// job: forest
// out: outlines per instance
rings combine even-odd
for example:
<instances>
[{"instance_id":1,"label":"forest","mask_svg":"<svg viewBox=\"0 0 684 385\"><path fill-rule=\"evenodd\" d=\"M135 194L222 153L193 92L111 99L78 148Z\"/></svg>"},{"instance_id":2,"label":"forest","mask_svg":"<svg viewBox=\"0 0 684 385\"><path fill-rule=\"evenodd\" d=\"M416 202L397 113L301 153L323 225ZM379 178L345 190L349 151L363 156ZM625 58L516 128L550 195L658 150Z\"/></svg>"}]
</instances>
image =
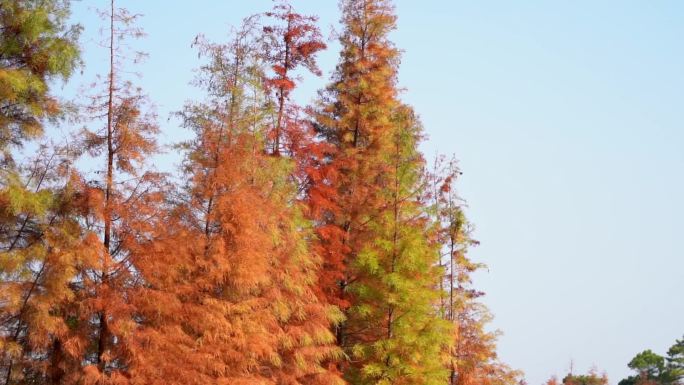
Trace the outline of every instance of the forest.
<instances>
[{"instance_id":1,"label":"forest","mask_svg":"<svg viewBox=\"0 0 684 385\"><path fill-rule=\"evenodd\" d=\"M193 137L172 147L184 157L174 174L156 170L153 159L162 151L160 126L153 102L129 74L136 71L139 55L127 43L144 37L144 26L136 11L119 7L115 0L100 3L103 32L102 53L110 65L77 101L60 94L60 86L82 69L82 27L71 17L69 0L0 0L0 385L61 384L404 385L525 385L524 373L504 363L497 355L498 332L489 327L492 317L472 276L486 265L471 259L468 250L478 245L465 212L465 201L456 193L461 171L454 155L427 157L418 148L426 136L417 113L404 100L398 82L401 51L389 38L397 26L397 14L391 0L340 0L339 63L312 105L300 105L291 95L303 80L302 74L322 76L316 57L328 47L316 15L301 14L285 0L235 26L224 41L216 42L199 35L192 44L198 55L195 85L203 94L174 113ZM684 338L661 356L647 349L626 365L635 372L619 385L684 385ZM584 374L570 372L560 380L553 376L545 385L606 385L609 379L596 369Z\"/></svg>"}]
</instances>

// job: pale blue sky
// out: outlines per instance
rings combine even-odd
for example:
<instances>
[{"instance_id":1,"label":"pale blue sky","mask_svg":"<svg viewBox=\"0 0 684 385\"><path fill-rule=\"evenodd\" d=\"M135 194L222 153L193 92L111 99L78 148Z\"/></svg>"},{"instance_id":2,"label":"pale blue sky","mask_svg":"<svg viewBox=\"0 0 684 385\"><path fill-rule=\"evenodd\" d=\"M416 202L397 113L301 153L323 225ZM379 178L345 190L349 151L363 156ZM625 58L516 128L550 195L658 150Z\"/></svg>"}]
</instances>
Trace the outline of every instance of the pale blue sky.
<instances>
[{"instance_id":1,"label":"pale blue sky","mask_svg":"<svg viewBox=\"0 0 684 385\"><path fill-rule=\"evenodd\" d=\"M540 385L551 373L565 374L572 358L579 372L597 364L615 383L629 372L625 365L636 352L649 348L662 353L684 330L684 239L682 221L684 215L684 1L575 0L480 0L398 0L399 30L393 35L397 45L405 51L400 74L401 84L407 88L403 98L419 111L430 139L422 146L426 153L456 153L464 172L459 191L469 203L468 215L477 228L475 236L483 244L472 252L472 257L489 265L489 271L476 276L476 285L488 293L485 300L496 317L494 326L505 331L500 343L500 356L508 363L525 371L531 385ZM198 63L197 54L189 45L196 34L203 33L213 40L224 40L228 27L249 14L270 8L270 0L196 0L192 1L128 0L120 4L142 15L148 38L138 45L151 56L139 70L145 75L140 82L157 105L167 144L189 136L167 115L200 94L188 84ZM98 22L90 7L107 5L103 0L86 0L74 3L74 18L84 24L85 72L67 87L67 93L105 69L104 53L96 46ZM292 0L301 12L319 14L325 34L338 20L336 0ZM324 83L337 60L337 45L333 42L330 50L320 56L323 79L309 79L296 95L306 103ZM168 155L157 163L166 168L175 155Z\"/></svg>"}]
</instances>

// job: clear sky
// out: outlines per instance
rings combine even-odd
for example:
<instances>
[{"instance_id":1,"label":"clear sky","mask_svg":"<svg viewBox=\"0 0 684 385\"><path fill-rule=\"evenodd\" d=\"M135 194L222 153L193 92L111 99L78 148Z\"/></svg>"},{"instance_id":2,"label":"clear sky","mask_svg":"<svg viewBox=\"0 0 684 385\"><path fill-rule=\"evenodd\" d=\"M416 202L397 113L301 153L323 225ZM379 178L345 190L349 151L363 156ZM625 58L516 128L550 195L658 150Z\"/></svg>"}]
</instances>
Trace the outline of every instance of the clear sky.
<instances>
[{"instance_id":1,"label":"clear sky","mask_svg":"<svg viewBox=\"0 0 684 385\"><path fill-rule=\"evenodd\" d=\"M472 251L472 257L489 265L489 271L476 276L476 285L488 293L485 300L496 317L494 325L505 333L500 342L501 359L525 371L530 385L539 385L554 372L564 376L572 358L577 372L595 365L607 372L613 384L629 373L626 364L634 354L648 347L662 354L675 339L684 335L684 47L684 2L673 0L517 0L397 0L399 27L393 39L404 52L400 76L405 98L421 115L430 139L422 146L429 157L437 151L458 156L464 173L459 191L469 204L468 214L483 245ZM182 1L156 0L122 0L120 5L143 15L142 24L150 36L137 45L151 56L138 70L144 74L140 82L157 105L166 143L189 137L168 114L199 94L189 83L198 64L197 53L189 45L199 32L218 42L225 38L229 27L249 14L270 8L271 0L204 0ZM83 39L87 69L66 87L68 93L92 79L95 72L105 72L105 52L96 45L99 22L91 7L106 6L105 0L83 0L74 4L74 18L85 26ZM325 34L338 20L336 0L292 0L300 12L318 14ZM320 56L323 79L308 79L296 96L306 103L325 82L337 59L337 45L332 41L330 50ZM157 163L166 168L176 157L170 153Z\"/></svg>"}]
</instances>

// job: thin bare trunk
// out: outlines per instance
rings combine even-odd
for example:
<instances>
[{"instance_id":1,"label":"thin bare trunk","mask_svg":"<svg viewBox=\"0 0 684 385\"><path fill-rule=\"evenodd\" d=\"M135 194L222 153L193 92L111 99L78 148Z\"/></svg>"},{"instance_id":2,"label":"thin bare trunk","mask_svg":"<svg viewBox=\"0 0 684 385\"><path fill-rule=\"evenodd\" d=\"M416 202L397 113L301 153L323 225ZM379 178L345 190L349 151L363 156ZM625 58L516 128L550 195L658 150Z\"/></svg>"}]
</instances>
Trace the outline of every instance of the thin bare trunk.
<instances>
[{"instance_id":1,"label":"thin bare trunk","mask_svg":"<svg viewBox=\"0 0 684 385\"><path fill-rule=\"evenodd\" d=\"M110 252L112 229L112 205L114 162L114 146L113 142L114 126L114 104L115 80L115 48L114 44L115 32L115 7L114 0L110 0L110 65L108 91L107 116L107 167L104 208L104 238L103 242L105 255L103 257L102 275L101 280L102 285L106 285L108 280ZM107 339L108 335L107 314L106 308L104 308L99 315L99 328L97 360L98 366L102 372L105 368L105 363L103 357L106 351Z\"/></svg>"},{"instance_id":2,"label":"thin bare trunk","mask_svg":"<svg viewBox=\"0 0 684 385\"><path fill-rule=\"evenodd\" d=\"M279 88L279 99L278 114L275 135L273 154L277 156L280 155L280 138L286 98L286 92L285 85L281 84ZM281 80L286 80L290 63L290 45L291 43L288 38L291 28L291 19L288 18L287 32L284 38L285 42L285 54L283 66L283 73L281 76Z\"/></svg>"}]
</instances>

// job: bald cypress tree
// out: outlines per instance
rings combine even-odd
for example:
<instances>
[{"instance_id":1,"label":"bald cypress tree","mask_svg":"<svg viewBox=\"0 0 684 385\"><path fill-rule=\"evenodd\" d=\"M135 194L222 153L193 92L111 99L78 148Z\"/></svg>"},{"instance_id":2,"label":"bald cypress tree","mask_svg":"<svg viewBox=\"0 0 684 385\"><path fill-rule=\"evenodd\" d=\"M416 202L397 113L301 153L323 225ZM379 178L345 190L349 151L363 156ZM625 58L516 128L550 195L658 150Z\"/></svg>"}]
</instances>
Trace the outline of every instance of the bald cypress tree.
<instances>
[{"instance_id":1,"label":"bald cypress tree","mask_svg":"<svg viewBox=\"0 0 684 385\"><path fill-rule=\"evenodd\" d=\"M127 44L128 39L141 37L145 34L136 24L138 15L118 6L116 0L110 0L100 15L105 23L102 46L106 49L108 61L106 73L94 86L95 92L85 110L87 125L77 136L83 158L88 160L88 166L83 166L82 174L91 176L82 185L83 194L90 197L80 219L84 237L100 239L88 251L95 256L86 264L78 265L78 274L72 285L76 289L75 297L65 304L64 317L69 323L68 333L60 337L62 361L60 365L65 371L61 383L123 384L129 381L129 371L139 351L134 348L132 338L138 325L137 311L132 301L134 288L144 282L137 267L140 256L139 243L153 236L153 219L159 214L158 207L163 197L159 189L161 176L150 169L148 161L157 151L156 136L159 132L155 114L146 95L127 78L134 57Z\"/></svg>"},{"instance_id":2,"label":"bald cypress tree","mask_svg":"<svg viewBox=\"0 0 684 385\"><path fill-rule=\"evenodd\" d=\"M400 102L397 84L399 53L389 39L389 33L395 28L396 18L392 5L387 0L346 0L341 2L343 30L339 39L342 46L341 57L331 85L326 90L317 115L317 124L322 136L337 149L332 162L337 170L337 208L328 223L334 223L341 231L336 232L341 239L326 245L340 245L341 260L331 260L329 266L341 269L340 279L323 289L332 300L343 305L347 320L336 328L339 343L351 359L341 365L346 379L353 384L441 384L447 380L447 372L443 364L450 326L438 316L436 308L440 295L439 245L435 242L436 230L428 216L424 198L428 191L423 174L424 162L417 148L422 136L422 128L411 108Z\"/></svg>"},{"instance_id":3,"label":"bald cypress tree","mask_svg":"<svg viewBox=\"0 0 684 385\"><path fill-rule=\"evenodd\" d=\"M302 204L298 201L291 133L296 130L289 107L284 105L289 83L286 69L294 69L287 59L273 77L266 75L267 65L277 66L284 57L279 44L266 46L267 56L261 50L255 18L249 18L227 44L208 43L199 38L197 42L208 63L201 70L198 82L207 93L207 101L188 104L180 114L186 126L195 132L195 138L182 146L188 151L183 169L187 178L180 200L164 221L161 237L148 248L150 255L140 267L149 284L142 289L138 307L144 319L139 341L141 345L153 347L134 369L135 381L145 384L196 384L219 383L242 384L341 384L338 374L324 364L341 356L330 327L338 312L315 294L315 284L321 261L308 245L312 235L310 223L304 218ZM275 41L291 44L283 35L292 31L272 27L265 31ZM277 18L304 20L288 8L277 8ZM270 103L274 88L278 102Z\"/></svg>"},{"instance_id":4,"label":"bald cypress tree","mask_svg":"<svg viewBox=\"0 0 684 385\"><path fill-rule=\"evenodd\" d=\"M431 212L439 229L437 239L442 249L441 264L444 268L444 275L441 285L444 289L440 301L441 316L453 325L453 333L443 337L452 339L453 343L449 352L448 368L450 372L449 385L507 385L517 384L521 377L521 372L512 369L498 358L496 349L499 331L489 332L487 328L492 318L488 308L479 301L484 294L473 287L472 275L486 265L474 262L468 255L469 248L479 243L471 237L472 227L464 214L464 202L456 193L456 179L461 173L454 158L447 162L442 156L435 160L434 170L429 177L432 188L430 198L433 208Z\"/></svg>"}]
</instances>

